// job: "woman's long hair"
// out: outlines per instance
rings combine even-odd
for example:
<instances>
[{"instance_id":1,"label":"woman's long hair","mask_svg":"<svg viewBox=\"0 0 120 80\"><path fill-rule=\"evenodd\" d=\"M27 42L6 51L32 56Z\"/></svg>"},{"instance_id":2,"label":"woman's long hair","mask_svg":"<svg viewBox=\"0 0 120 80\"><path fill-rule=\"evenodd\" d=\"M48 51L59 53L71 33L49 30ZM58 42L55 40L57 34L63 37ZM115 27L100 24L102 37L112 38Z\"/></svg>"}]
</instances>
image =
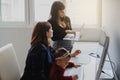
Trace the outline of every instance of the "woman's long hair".
<instances>
[{"instance_id":1,"label":"woman's long hair","mask_svg":"<svg viewBox=\"0 0 120 80\"><path fill-rule=\"evenodd\" d=\"M59 1L55 1L52 5L50 13L51 19L54 19L52 20L56 21L58 17L58 11L60 10L64 10L65 8L64 4L63 3Z\"/></svg>"},{"instance_id":2,"label":"woman's long hair","mask_svg":"<svg viewBox=\"0 0 120 80\"><path fill-rule=\"evenodd\" d=\"M51 26L49 22L38 22L34 28L33 33L32 32L31 44L32 46L36 44L43 44L47 46L49 45L49 40L48 42L47 34L46 34L49 30Z\"/></svg>"}]
</instances>

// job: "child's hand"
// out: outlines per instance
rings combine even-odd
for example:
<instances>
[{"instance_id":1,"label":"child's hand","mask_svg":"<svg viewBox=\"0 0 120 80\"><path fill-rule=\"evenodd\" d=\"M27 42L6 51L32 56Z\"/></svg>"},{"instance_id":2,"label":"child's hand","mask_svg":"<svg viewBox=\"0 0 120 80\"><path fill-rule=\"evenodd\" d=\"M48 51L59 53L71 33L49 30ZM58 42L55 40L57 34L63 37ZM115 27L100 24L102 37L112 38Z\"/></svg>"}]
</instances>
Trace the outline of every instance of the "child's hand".
<instances>
[{"instance_id":1,"label":"child's hand","mask_svg":"<svg viewBox=\"0 0 120 80\"><path fill-rule=\"evenodd\" d=\"M74 65L75 68L77 68L81 66L82 65Z\"/></svg>"},{"instance_id":2,"label":"child's hand","mask_svg":"<svg viewBox=\"0 0 120 80\"><path fill-rule=\"evenodd\" d=\"M72 80L77 80L78 79L78 75L73 75L72 78Z\"/></svg>"},{"instance_id":3,"label":"child's hand","mask_svg":"<svg viewBox=\"0 0 120 80\"><path fill-rule=\"evenodd\" d=\"M74 53L77 55L81 53L81 51L80 50L76 50Z\"/></svg>"},{"instance_id":4,"label":"child's hand","mask_svg":"<svg viewBox=\"0 0 120 80\"><path fill-rule=\"evenodd\" d=\"M71 53L71 57L75 57L82 52L80 50L76 50L72 55Z\"/></svg>"}]
</instances>

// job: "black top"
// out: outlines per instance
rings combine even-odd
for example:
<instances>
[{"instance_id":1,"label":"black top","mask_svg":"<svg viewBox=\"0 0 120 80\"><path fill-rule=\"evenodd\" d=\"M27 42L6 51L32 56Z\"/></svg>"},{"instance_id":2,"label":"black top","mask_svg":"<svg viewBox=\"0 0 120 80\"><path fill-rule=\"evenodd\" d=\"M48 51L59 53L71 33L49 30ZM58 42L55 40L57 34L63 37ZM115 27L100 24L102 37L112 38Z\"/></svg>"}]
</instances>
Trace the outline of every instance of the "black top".
<instances>
[{"instance_id":1,"label":"black top","mask_svg":"<svg viewBox=\"0 0 120 80\"><path fill-rule=\"evenodd\" d=\"M50 71L51 66L54 60L54 57L52 53L54 53L54 52L53 48L44 46L45 45L35 45L31 47L28 54L26 61L26 65L24 71L24 73L21 79L22 80L48 80L48 76ZM52 59L52 61L49 60Z\"/></svg>"},{"instance_id":2,"label":"black top","mask_svg":"<svg viewBox=\"0 0 120 80\"><path fill-rule=\"evenodd\" d=\"M64 31L69 29L70 31L72 29L71 26L70 20L66 15L65 20L66 28L62 28L57 22L52 19L50 19L49 18L48 23L49 21L52 26L53 31L53 35L52 40L55 41L59 40L63 40L63 39L67 33Z\"/></svg>"}]
</instances>

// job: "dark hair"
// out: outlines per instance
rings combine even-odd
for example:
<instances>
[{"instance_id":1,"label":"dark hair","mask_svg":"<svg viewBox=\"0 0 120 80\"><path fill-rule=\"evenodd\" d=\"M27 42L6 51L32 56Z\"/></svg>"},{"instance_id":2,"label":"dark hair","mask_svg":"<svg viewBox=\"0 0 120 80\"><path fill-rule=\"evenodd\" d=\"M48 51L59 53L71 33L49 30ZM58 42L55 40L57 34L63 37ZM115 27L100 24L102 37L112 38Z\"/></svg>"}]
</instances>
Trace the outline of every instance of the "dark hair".
<instances>
[{"instance_id":1,"label":"dark hair","mask_svg":"<svg viewBox=\"0 0 120 80\"><path fill-rule=\"evenodd\" d=\"M48 32L51 26L49 22L38 22L34 28L32 35L31 41L31 45L40 44L45 44L47 47L49 43L48 44L48 39L46 34L47 30Z\"/></svg>"},{"instance_id":2,"label":"dark hair","mask_svg":"<svg viewBox=\"0 0 120 80\"><path fill-rule=\"evenodd\" d=\"M52 19L56 21L58 17L58 11L60 10L64 10L65 8L64 4L63 3L59 1L55 1L52 5L50 13Z\"/></svg>"},{"instance_id":3,"label":"dark hair","mask_svg":"<svg viewBox=\"0 0 120 80\"><path fill-rule=\"evenodd\" d=\"M56 58L60 57L67 53L69 54L67 50L67 49L60 47L62 48L59 48L55 51L54 56ZM69 56L70 58L70 55Z\"/></svg>"}]
</instances>

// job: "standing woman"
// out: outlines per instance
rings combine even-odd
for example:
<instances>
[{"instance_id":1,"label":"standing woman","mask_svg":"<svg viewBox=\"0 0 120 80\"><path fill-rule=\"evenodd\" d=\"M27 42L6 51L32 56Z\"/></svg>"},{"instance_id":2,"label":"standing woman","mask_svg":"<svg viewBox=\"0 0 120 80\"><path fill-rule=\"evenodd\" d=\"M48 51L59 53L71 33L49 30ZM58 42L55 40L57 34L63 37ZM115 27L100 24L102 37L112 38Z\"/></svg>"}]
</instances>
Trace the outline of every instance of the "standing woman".
<instances>
[{"instance_id":1,"label":"standing woman","mask_svg":"<svg viewBox=\"0 0 120 80\"><path fill-rule=\"evenodd\" d=\"M53 38L52 36L53 44L53 48L55 49L59 49L57 48L63 47L70 51L71 51L71 50L73 46L73 41L69 40L63 40L64 37L68 34L75 34L74 30L73 32L71 26L70 19L66 16L65 15L64 11L65 7L63 3L59 1L55 1L52 5L50 15L51 16L49 20L47 20L51 23L53 31Z\"/></svg>"},{"instance_id":2,"label":"standing woman","mask_svg":"<svg viewBox=\"0 0 120 80\"><path fill-rule=\"evenodd\" d=\"M21 79L22 80L49 80L48 77L50 70L51 66L52 62L53 64L54 58L52 53L54 53L54 51L51 47L51 41L50 41L53 34L52 28L50 23L48 22L38 22L35 27L32 35L31 43L31 47L28 53L28 55L26 61L26 65L24 71L24 73Z\"/></svg>"}]
</instances>

